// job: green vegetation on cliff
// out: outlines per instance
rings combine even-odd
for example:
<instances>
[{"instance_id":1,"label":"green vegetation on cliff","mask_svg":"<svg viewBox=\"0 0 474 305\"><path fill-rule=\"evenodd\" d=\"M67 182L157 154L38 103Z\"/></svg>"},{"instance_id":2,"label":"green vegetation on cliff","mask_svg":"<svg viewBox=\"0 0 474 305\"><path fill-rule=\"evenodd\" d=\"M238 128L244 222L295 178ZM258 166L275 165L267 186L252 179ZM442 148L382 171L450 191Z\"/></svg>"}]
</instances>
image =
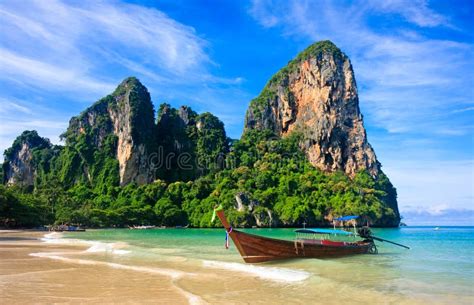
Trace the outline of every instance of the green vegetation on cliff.
<instances>
[{"instance_id":1,"label":"green vegetation on cliff","mask_svg":"<svg viewBox=\"0 0 474 305\"><path fill-rule=\"evenodd\" d=\"M207 112L199 115L190 108L185 106L182 107L178 110L165 103L161 105L158 114L156 130L155 141L158 151L158 155L161 167L157 169L156 177L168 181L186 181L193 180L200 176L217 170L221 168L218 161L221 156L222 160L228 151L229 144L229 140L226 135L223 123L215 116Z\"/></svg>"},{"instance_id":2,"label":"green vegetation on cliff","mask_svg":"<svg viewBox=\"0 0 474 305\"><path fill-rule=\"evenodd\" d=\"M16 138L11 147L5 150L4 154L5 160L10 160L13 158L14 154L18 152L22 147L24 143L28 144L29 146L34 147L37 151L45 148L49 148L52 144L48 140L39 136L35 130L31 131L26 130L21 135Z\"/></svg>"}]
</instances>

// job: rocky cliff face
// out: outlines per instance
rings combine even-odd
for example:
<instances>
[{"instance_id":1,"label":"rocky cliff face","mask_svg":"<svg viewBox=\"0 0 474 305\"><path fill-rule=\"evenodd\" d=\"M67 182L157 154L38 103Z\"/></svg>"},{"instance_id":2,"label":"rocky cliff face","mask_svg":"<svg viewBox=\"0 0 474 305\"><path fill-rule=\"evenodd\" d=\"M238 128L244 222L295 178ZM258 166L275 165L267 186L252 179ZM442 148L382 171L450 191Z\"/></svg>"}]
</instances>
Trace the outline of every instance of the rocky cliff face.
<instances>
[{"instance_id":1,"label":"rocky cliff face","mask_svg":"<svg viewBox=\"0 0 474 305\"><path fill-rule=\"evenodd\" d=\"M154 179L147 163L148 154L152 148L154 125L154 111L148 90L135 78L131 77L123 81L112 94L100 100L78 116L71 119L66 135L68 144L72 144L82 137L86 137L88 145L92 145L98 150L102 149L108 137L112 135L116 137L115 146L115 156L119 163L120 184L124 185L133 182L141 184L149 182Z\"/></svg>"},{"instance_id":2,"label":"rocky cliff face","mask_svg":"<svg viewBox=\"0 0 474 305\"><path fill-rule=\"evenodd\" d=\"M135 181L141 184L149 182L153 178L147 163L148 154L152 148L154 125L154 111L150 96L147 89L135 78L129 78L123 82L114 93L116 103L112 104L109 110L110 117L113 123L114 133L118 138L117 157L120 168L120 181L122 185L130 182Z\"/></svg>"},{"instance_id":3,"label":"rocky cliff face","mask_svg":"<svg viewBox=\"0 0 474 305\"><path fill-rule=\"evenodd\" d=\"M344 54L332 43L328 41L323 41L314 44L300 54L284 68L274 75L258 97L252 101L246 115L245 129L269 129L279 136L285 136L293 132L302 132L304 140L301 145L311 163L316 167L324 171L333 171L340 170L352 177L360 170L366 170L375 177L379 174L380 166L373 149L367 140L366 132L363 125L363 119L359 109L359 103L353 69L348 57Z\"/></svg>"},{"instance_id":4,"label":"rocky cliff face","mask_svg":"<svg viewBox=\"0 0 474 305\"><path fill-rule=\"evenodd\" d=\"M185 181L192 180L221 166L223 156L228 150L228 141L223 123L216 117L209 113L198 114L190 108L186 106L182 106L178 109L173 108L167 104L161 104L158 114L155 142L160 150L160 155L163 155L168 160L163 160L165 164L158 170L158 176L166 180L171 181L181 180Z\"/></svg>"},{"instance_id":5,"label":"rocky cliff face","mask_svg":"<svg viewBox=\"0 0 474 305\"><path fill-rule=\"evenodd\" d=\"M51 148L51 144L49 140L39 136L36 131L24 131L14 142L11 148L7 149L4 154L5 158L3 165L4 177L4 183L10 185L14 184L26 187L30 187L34 185L35 175L37 167L35 152L44 149Z\"/></svg>"}]
</instances>

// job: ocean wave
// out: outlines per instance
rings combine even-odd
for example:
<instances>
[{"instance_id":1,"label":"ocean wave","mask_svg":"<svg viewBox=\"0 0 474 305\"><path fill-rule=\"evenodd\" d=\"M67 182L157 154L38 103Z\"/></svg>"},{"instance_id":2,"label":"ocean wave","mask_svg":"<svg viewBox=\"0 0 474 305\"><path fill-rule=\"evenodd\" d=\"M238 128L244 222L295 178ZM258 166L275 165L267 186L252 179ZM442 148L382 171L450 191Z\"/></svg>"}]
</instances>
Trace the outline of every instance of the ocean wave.
<instances>
[{"instance_id":1,"label":"ocean wave","mask_svg":"<svg viewBox=\"0 0 474 305\"><path fill-rule=\"evenodd\" d=\"M311 273L304 271L284 268L272 267L265 267L261 266L249 265L238 263L234 263L215 261L211 261L205 260L202 264L206 267L220 269L224 269L239 272L250 274L259 278L279 282L298 282L303 281L307 279L311 276Z\"/></svg>"},{"instance_id":2,"label":"ocean wave","mask_svg":"<svg viewBox=\"0 0 474 305\"><path fill-rule=\"evenodd\" d=\"M78 245L90 245L91 241L82 240L76 239L64 238L64 234L62 233L57 232L54 232L46 234L40 240L44 242L49 244Z\"/></svg>"}]
</instances>

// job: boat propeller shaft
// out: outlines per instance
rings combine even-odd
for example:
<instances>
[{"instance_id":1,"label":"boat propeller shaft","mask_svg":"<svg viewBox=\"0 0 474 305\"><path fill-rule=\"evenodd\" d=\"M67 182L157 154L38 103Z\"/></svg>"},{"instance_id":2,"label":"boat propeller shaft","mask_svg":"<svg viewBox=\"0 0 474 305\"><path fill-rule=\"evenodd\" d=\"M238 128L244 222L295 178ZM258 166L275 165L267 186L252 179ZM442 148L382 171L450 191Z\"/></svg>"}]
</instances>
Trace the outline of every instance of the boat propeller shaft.
<instances>
[{"instance_id":1,"label":"boat propeller shaft","mask_svg":"<svg viewBox=\"0 0 474 305\"><path fill-rule=\"evenodd\" d=\"M381 242L385 242L393 244L407 249L410 249L410 247L397 243L384 239L374 236L372 234L371 230L367 227L363 227L359 229L358 230L358 235L363 238L368 239L376 240Z\"/></svg>"}]
</instances>

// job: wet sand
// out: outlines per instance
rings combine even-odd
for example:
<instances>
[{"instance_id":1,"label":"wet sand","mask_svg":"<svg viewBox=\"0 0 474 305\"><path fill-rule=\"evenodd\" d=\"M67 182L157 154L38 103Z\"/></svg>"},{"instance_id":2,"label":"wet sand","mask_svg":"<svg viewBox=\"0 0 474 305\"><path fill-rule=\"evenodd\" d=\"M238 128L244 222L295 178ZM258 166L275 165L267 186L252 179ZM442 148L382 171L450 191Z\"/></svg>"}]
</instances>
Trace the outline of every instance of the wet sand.
<instances>
[{"instance_id":1,"label":"wet sand","mask_svg":"<svg viewBox=\"0 0 474 305\"><path fill-rule=\"evenodd\" d=\"M30 253L74 253L80 250L86 250L84 246L71 246L52 245L44 243L39 240L46 232L16 231L0 231L0 304L17 304L84 303L115 303L128 304L145 303L160 304L188 304L189 300L181 292L176 290L169 277L113 268L107 266L76 264L54 260L48 258L31 256Z\"/></svg>"}]
</instances>

